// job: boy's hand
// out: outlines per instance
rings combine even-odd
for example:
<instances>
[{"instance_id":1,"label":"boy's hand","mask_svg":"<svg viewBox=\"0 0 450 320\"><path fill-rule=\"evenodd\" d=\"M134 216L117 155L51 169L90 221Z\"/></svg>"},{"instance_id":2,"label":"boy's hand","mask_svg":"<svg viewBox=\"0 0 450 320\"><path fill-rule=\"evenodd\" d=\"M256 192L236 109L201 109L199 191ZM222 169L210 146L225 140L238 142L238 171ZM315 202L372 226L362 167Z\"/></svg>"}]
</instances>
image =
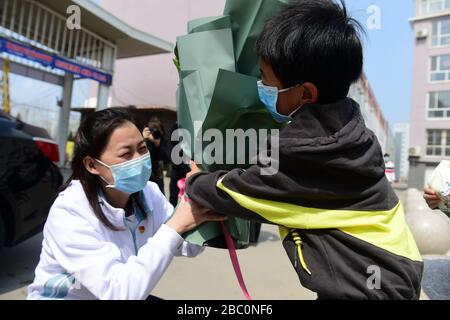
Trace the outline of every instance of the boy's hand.
<instances>
[{"instance_id":1,"label":"boy's hand","mask_svg":"<svg viewBox=\"0 0 450 320\"><path fill-rule=\"evenodd\" d=\"M195 174L199 172L201 172L201 170L196 164L194 161L190 161L190 167L191 171L187 173L186 178L188 178Z\"/></svg>"},{"instance_id":2,"label":"boy's hand","mask_svg":"<svg viewBox=\"0 0 450 320\"><path fill-rule=\"evenodd\" d=\"M424 190L424 194L423 196L429 207L434 210L435 209L437 209L441 200L436 194L436 192L430 188L425 188Z\"/></svg>"}]
</instances>

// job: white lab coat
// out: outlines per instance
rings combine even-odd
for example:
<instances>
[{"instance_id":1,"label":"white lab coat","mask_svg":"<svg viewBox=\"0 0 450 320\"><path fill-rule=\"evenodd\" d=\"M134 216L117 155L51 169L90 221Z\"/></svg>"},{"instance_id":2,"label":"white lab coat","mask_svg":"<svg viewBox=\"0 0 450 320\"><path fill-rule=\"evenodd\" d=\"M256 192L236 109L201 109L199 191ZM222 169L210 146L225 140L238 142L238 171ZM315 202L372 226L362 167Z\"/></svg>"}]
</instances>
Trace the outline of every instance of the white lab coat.
<instances>
[{"instance_id":1,"label":"white lab coat","mask_svg":"<svg viewBox=\"0 0 450 320\"><path fill-rule=\"evenodd\" d=\"M36 269L34 282L28 287L28 299L129 299L138 300L147 298L166 270L174 256L197 256L204 248L185 242L177 232L164 224L173 212L173 207L166 199L155 183L149 182L143 191L148 217L140 222L134 233L125 225L125 210L112 207L103 196L100 196L100 205L107 219L124 231L113 231L100 222L90 206L79 181L72 181L69 187L61 192L51 208L44 230L43 246L39 263Z\"/></svg>"}]
</instances>

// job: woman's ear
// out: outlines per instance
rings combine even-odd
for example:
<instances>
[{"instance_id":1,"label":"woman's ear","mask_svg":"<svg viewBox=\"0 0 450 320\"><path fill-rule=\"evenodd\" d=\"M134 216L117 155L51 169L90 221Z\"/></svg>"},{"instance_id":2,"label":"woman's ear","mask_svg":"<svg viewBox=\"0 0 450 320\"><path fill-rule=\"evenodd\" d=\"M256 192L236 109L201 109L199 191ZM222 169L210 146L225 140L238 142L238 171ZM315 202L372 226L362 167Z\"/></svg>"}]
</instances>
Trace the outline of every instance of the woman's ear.
<instances>
[{"instance_id":1,"label":"woman's ear","mask_svg":"<svg viewBox=\"0 0 450 320\"><path fill-rule=\"evenodd\" d=\"M313 83L307 82L300 86L303 88L303 92L301 98L301 105L317 103L318 99L318 89Z\"/></svg>"},{"instance_id":2,"label":"woman's ear","mask_svg":"<svg viewBox=\"0 0 450 320\"><path fill-rule=\"evenodd\" d=\"M97 175L99 175L100 174L98 170L96 168L96 161L92 158L90 156L86 156L83 160L83 164L84 164L86 170L92 174Z\"/></svg>"}]
</instances>

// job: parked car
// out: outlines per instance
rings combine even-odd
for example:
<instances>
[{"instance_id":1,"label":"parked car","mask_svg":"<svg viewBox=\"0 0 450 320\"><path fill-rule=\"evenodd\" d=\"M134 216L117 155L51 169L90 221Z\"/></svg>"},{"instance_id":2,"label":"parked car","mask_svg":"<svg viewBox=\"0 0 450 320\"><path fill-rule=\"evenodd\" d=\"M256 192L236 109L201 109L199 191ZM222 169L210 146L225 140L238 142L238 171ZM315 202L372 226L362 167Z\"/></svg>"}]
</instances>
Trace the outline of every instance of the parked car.
<instances>
[{"instance_id":1,"label":"parked car","mask_svg":"<svg viewBox=\"0 0 450 320\"><path fill-rule=\"evenodd\" d=\"M58 145L51 138L48 132L44 129L27 124L5 113L0 110L0 248L4 246L11 247L42 231L50 207L56 195L57 191L63 182L63 178L56 164L59 160L59 154Z\"/></svg>"}]
</instances>

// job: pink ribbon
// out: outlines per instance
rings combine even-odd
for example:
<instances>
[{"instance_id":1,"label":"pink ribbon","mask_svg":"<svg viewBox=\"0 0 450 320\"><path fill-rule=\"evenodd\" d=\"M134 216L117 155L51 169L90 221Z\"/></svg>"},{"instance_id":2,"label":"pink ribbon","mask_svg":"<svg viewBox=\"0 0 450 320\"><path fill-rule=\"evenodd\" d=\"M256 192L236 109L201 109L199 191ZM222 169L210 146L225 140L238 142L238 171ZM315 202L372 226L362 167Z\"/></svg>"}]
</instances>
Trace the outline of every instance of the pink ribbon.
<instances>
[{"instance_id":1,"label":"pink ribbon","mask_svg":"<svg viewBox=\"0 0 450 320\"><path fill-rule=\"evenodd\" d=\"M244 295L247 300L252 300L251 296L250 296L246 287L245 282L241 270L235 246L234 247L234 242L224 222L220 221L221 228L223 232L229 254L235 274L241 289ZM177 182L177 187L179 188L179 192L178 196L180 200L183 197L185 197L186 201L189 201L185 194L185 189L186 181L185 177Z\"/></svg>"},{"instance_id":2,"label":"pink ribbon","mask_svg":"<svg viewBox=\"0 0 450 320\"><path fill-rule=\"evenodd\" d=\"M252 300L251 296L249 294L245 284L238 259L236 251L233 240L226 227L225 223L221 220L220 223L225 239L230 257L236 277L237 277L240 287L244 295L247 300Z\"/></svg>"},{"instance_id":3,"label":"pink ribbon","mask_svg":"<svg viewBox=\"0 0 450 320\"><path fill-rule=\"evenodd\" d=\"M185 188L186 182L186 178L184 178L180 179L177 183L177 187L179 188L179 192L178 197L180 200L185 194Z\"/></svg>"}]
</instances>

